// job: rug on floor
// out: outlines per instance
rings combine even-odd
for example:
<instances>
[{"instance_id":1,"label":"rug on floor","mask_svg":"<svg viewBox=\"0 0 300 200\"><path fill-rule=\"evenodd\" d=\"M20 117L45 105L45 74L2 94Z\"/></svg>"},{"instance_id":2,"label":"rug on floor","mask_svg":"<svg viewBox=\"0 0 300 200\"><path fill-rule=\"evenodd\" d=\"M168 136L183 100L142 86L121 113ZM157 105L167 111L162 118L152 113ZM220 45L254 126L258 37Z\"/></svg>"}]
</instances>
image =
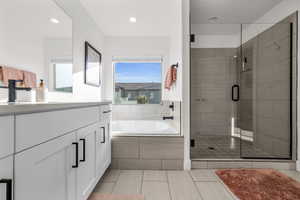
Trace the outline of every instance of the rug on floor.
<instances>
[{"instance_id":1,"label":"rug on floor","mask_svg":"<svg viewBox=\"0 0 300 200\"><path fill-rule=\"evenodd\" d=\"M88 200L144 200L144 196L140 195L119 195L105 194L101 194L93 193L89 198Z\"/></svg>"},{"instance_id":2,"label":"rug on floor","mask_svg":"<svg viewBox=\"0 0 300 200\"><path fill-rule=\"evenodd\" d=\"M241 200L300 200L300 183L289 177L275 170L271 169L228 169L226 170L217 170L216 173L220 178L235 195Z\"/></svg>"}]
</instances>

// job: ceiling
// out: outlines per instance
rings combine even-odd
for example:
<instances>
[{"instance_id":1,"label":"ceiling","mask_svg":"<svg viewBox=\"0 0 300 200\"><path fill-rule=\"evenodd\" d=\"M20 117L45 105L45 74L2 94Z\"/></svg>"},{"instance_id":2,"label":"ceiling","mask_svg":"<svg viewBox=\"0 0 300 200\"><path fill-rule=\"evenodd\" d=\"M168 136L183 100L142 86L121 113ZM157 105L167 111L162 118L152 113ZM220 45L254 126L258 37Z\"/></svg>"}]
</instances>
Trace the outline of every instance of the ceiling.
<instances>
[{"instance_id":1,"label":"ceiling","mask_svg":"<svg viewBox=\"0 0 300 200\"><path fill-rule=\"evenodd\" d=\"M212 17L216 17L220 18L214 23L229 23L233 24L246 23L250 23L255 21L265 14L267 11L271 10L274 6L283 0L191 0L191 20L192 24L199 24L212 23L208 19Z\"/></svg>"},{"instance_id":2,"label":"ceiling","mask_svg":"<svg viewBox=\"0 0 300 200\"><path fill-rule=\"evenodd\" d=\"M176 12L176 5L175 0L81 0L81 2L92 17L98 25L105 35L114 36L168 36L170 33L170 26L173 21L174 12ZM137 23L130 23L129 20L130 17L137 17Z\"/></svg>"}]
</instances>

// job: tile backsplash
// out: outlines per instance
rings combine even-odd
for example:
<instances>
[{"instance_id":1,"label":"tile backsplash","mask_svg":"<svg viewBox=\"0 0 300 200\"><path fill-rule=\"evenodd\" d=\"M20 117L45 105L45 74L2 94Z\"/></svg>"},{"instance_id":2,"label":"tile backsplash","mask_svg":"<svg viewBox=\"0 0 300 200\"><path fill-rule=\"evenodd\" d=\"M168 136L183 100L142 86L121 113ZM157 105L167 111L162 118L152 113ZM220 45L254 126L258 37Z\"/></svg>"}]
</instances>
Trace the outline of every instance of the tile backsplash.
<instances>
[{"instance_id":1,"label":"tile backsplash","mask_svg":"<svg viewBox=\"0 0 300 200\"><path fill-rule=\"evenodd\" d=\"M113 120L162 120L163 115L164 116L171 116L171 110L169 107L170 103L168 102L164 102L161 104L155 104L135 105L113 105Z\"/></svg>"},{"instance_id":2,"label":"tile backsplash","mask_svg":"<svg viewBox=\"0 0 300 200\"><path fill-rule=\"evenodd\" d=\"M35 101L35 91L19 91L21 90L17 91L17 101L22 102L30 102ZM8 100L8 89L4 88L0 88L0 102L7 102Z\"/></svg>"}]
</instances>

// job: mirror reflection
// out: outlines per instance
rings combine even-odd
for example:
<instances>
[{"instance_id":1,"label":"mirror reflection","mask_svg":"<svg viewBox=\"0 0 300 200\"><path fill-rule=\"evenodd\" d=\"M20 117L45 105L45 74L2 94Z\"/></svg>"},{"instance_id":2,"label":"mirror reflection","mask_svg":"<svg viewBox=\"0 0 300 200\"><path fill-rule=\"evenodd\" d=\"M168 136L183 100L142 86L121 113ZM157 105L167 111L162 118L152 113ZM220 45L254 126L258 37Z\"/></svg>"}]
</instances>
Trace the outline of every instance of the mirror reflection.
<instances>
[{"instance_id":1,"label":"mirror reflection","mask_svg":"<svg viewBox=\"0 0 300 200\"><path fill-rule=\"evenodd\" d=\"M41 78L50 92L72 92L72 72L73 66L72 43L72 20L53 0L29 0L23 1L17 0L1 1L0 12L0 64L1 68L4 72L0 78L0 86L7 86L6 76L7 72L13 72L17 71L22 73L23 77L30 76L29 84L25 82L23 87L37 88ZM20 75L17 79L23 79Z\"/></svg>"}]
</instances>

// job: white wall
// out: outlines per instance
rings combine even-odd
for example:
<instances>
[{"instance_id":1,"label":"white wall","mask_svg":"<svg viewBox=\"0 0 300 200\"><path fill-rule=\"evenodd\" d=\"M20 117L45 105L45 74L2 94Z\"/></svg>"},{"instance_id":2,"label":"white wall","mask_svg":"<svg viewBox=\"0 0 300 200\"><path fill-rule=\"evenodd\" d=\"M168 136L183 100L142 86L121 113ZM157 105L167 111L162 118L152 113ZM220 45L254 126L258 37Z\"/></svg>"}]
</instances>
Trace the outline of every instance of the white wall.
<instances>
[{"instance_id":1,"label":"white wall","mask_svg":"<svg viewBox=\"0 0 300 200\"><path fill-rule=\"evenodd\" d=\"M194 48L237 48L241 44L239 35L195 35L195 42L192 43L191 47Z\"/></svg>"},{"instance_id":2,"label":"white wall","mask_svg":"<svg viewBox=\"0 0 300 200\"><path fill-rule=\"evenodd\" d=\"M97 25L89 15L82 5L81 6L80 0L54 0L73 18L73 65L74 63L73 72L73 99L90 101L99 100L101 99L101 89L104 86L98 87L94 87L84 84L84 42L87 41L91 44L97 49L105 56L104 47L104 36L102 32Z\"/></svg>"},{"instance_id":3,"label":"white wall","mask_svg":"<svg viewBox=\"0 0 300 200\"><path fill-rule=\"evenodd\" d=\"M195 41L191 45L192 48L236 48L240 46L241 40L240 31L241 33L241 28L240 24L192 24L191 27L191 33L196 35L195 36Z\"/></svg>"},{"instance_id":4,"label":"white wall","mask_svg":"<svg viewBox=\"0 0 300 200\"><path fill-rule=\"evenodd\" d=\"M263 16L255 22L254 21L254 25L247 27L247 36L248 36L245 40L252 38L261 32L272 26L274 24L280 21L295 12L300 10L300 1L298 0L283 0L282 2L273 8ZM300 131L300 120L298 116L298 122L297 121L298 129L298 153L297 170L300 171L300 139L299 135ZM299 92L300 81L298 77L298 104L299 105L300 101L300 90ZM300 48L299 50L300 44L300 40L298 39L298 61L300 58ZM300 110L300 108L298 105L298 114L299 116ZM298 27L300 27L300 20L298 20ZM298 69L298 76L299 78L300 76L300 72ZM300 38L300 32L298 32L298 38L299 38ZM257 24L261 24L262 25L257 25Z\"/></svg>"},{"instance_id":5,"label":"white wall","mask_svg":"<svg viewBox=\"0 0 300 200\"><path fill-rule=\"evenodd\" d=\"M182 58L183 50L183 40L182 29L183 25L182 20L182 0L174 0L174 2L169 6L173 6L170 13L168 13L171 17L173 21L171 25L170 38L170 59L169 65L168 67L173 64L179 63L179 67L177 70L177 74L178 74L176 83L170 88L170 91L166 90L165 90L163 94L163 98L164 100L175 101L182 101L182 74L183 62ZM164 71L164 78L166 74L166 71Z\"/></svg>"},{"instance_id":6,"label":"white wall","mask_svg":"<svg viewBox=\"0 0 300 200\"><path fill-rule=\"evenodd\" d=\"M184 169L187 170L191 169L190 150L190 93L190 38L190 1L188 0L182 0L182 25L183 23L182 30L182 44L183 48L182 49L183 53L182 60L183 65L182 66L183 69L182 74L183 81L182 100L183 100L181 113L181 120L182 122L181 131L184 136Z\"/></svg>"},{"instance_id":7,"label":"white wall","mask_svg":"<svg viewBox=\"0 0 300 200\"><path fill-rule=\"evenodd\" d=\"M22 22L19 21L23 13L19 15L10 16L8 12L11 11L10 5L11 7L13 4L2 2L0 8L0 19L1 17L0 26L0 65L3 65L17 68L23 70L34 72L37 74L37 78L44 78L44 71L43 64L44 60L43 49L43 38L38 30L35 32L31 24L28 26L22 26Z\"/></svg>"}]
</instances>

